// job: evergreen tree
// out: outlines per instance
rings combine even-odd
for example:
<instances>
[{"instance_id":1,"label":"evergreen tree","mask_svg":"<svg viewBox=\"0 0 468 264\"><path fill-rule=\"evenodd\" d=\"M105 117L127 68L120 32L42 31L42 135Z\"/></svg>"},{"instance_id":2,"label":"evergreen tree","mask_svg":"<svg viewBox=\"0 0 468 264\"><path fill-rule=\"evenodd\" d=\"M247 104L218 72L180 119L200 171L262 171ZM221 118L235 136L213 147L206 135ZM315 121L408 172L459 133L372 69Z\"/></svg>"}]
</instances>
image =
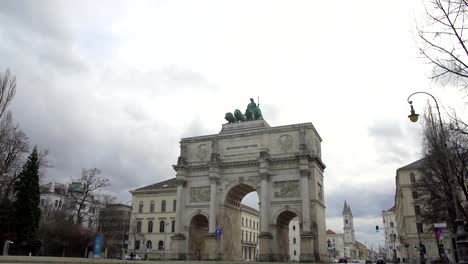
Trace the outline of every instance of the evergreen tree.
<instances>
[{"instance_id":1,"label":"evergreen tree","mask_svg":"<svg viewBox=\"0 0 468 264\"><path fill-rule=\"evenodd\" d=\"M28 159L24 165L22 170L15 185L16 195L16 232L18 241L27 241L33 238L35 234L35 232L39 225L41 213L39 206L40 202L39 175L39 160L37 147L34 148Z\"/></svg>"}]
</instances>

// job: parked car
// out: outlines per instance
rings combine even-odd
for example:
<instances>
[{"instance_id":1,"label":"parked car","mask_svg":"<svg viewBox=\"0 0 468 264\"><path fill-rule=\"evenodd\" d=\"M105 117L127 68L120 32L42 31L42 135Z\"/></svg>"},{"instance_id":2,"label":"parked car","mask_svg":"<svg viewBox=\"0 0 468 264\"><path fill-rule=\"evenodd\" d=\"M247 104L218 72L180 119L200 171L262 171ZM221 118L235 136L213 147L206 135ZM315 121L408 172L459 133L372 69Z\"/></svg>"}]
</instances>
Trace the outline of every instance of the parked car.
<instances>
[{"instance_id":1,"label":"parked car","mask_svg":"<svg viewBox=\"0 0 468 264\"><path fill-rule=\"evenodd\" d=\"M369 259L366 259L365 262L365 264L370 264L373 262Z\"/></svg>"},{"instance_id":2,"label":"parked car","mask_svg":"<svg viewBox=\"0 0 468 264\"><path fill-rule=\"evenodd\" d=\"M348 259L343 257L338 259L340 260L337 262L342 263L348 263Z\"/></svg>"},{"instance_id":3,"label":"parked car","mask_svg":"<svg viewBox=\"0 0 468 264\"><path fill-rule=\"evenodd\" d=\"M378 258L376 262L376 264L385 264L385 260L382 258Z\"/></svg>"}]
</instances>

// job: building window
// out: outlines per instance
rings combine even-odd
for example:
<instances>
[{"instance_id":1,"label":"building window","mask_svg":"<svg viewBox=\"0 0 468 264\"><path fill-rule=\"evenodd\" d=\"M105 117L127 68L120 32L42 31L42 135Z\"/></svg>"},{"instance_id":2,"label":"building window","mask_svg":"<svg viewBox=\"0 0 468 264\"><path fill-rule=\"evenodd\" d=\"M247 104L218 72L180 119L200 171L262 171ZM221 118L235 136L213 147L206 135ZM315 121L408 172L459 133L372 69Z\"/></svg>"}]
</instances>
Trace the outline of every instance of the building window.
<instances>
[{"instance_id":1,"label":"building window","mask_svg":"<svg viewBox=\"0 0 468 264\"><path fill-rule=\"evenodd\" d=\"M161 203L161 212L166 212L166 202L164 199Z\"/></svg>"},{"instance_id":2,"label":"building window","mask_svg":"<svg viewBox=\"0 0 468 264\"><path fill-rule=\"evenodd\" d=\"M153 213L154 211L154 206L155 208L154 201L151 201L150 204L150 212Z\"/></svg>"},{"instance_id":3,"label":"building window","mask_svg":"<svg viewBox=\"0 0 468 264\"><path fill-rule=\"evenodd\" d=\"M241 226L244 226L244 218L242 216L242 222Z\"/></svg>"},{"instance_id":4,"label":"building window","mask_svg":"<svg viewBox=\"0 0 468 264\"><path fill-rule=\"evenodd\" d=\"M249 227L252 228L252 220L249 220Z\"/></svg>"},{"instance_id":5,"label":"building window","mask_svg":"<svg viewBox=\"0 0 468 264\"><path fill-rule=\"evenodd\" d=\"M146 248L148 249L152 249L152 241L150 240L149 239L146 243Z\"/></svg>"},{"instance_id":6,"label":"building window","mask_svg":"<svg viewBox=\"0 0 468 264\"><path fill-rule=\"evenodd\" d=\"M297 254L295 249L294 252L294 256L298 255Z\"/></svg>"},{"instance_id":7,"label":"building window","mask_svg":"<svg viewBox=\"0 0 468 264\"><path fill-rule=\"evenodd\" d=\"M423 227L422 223L417 223L417 227L418 233L423 233Z\"/></svg>"},{"instance_id":8,"label":"building window","mask_svg":"<svg viewBox=\"0 0 468 264\"><path fill-rule=\"evenodd\" d=\"M43 207L44 205L44 199L41 199L40 202L40 206Z\"/></svg>"},{"instance_id":9,"label":"building window","mask_svg":"<svg viewBox=\"0 0 468 264\"><path fill-rule=\"evenodd\" d=\"M139 233L141 233L142 222L140 221L138 221L137 224L136 232Z\"/></svg>"},{"instance_id":10,"label":"building window","mask_svg":"<svg viewBox=\"0 0 468 264\"><path fill-rule=\"evenodd\" d=\"M58 200L55 200L55 206L57 209L58 205Z\"/></svg>"},{"instance_id":11,"label":"building window","mask_svg":"<svg viewBox=\"0 0 468 264\"><path fill-rule=\"evenodd\" d=\"M140 201L139 203L138 212L141 213L143 212L143 201Z\"/></svg>"},{"instance_id":12,"label":"building window","mask_svg":"<svg viewBox=\"0 0 468 264\"><path fill-rule=\"evenodd\" d=\"M153 231L153 221L149 221L148 224L148 233L152 233Z\"/></svg>"},{"instance_id":13,"label":"building window","mask_svg":"<svg viewBox=\"0 0 468 264\"><path fill-rule=\"evenodd\" d=\"M249 241L252 242L252 233L250 231L249 236Z\"/></svg>"},{"instance_id":14,"label":"building window","mask_svg":"<svg viewBox=\"0 0 468 264\"><path fill-rule=\"evenodd\" d=\"M173 212L176 212L176 206L177 202L175 199L173 202Z\"/></svg>"},{"instance_id":15,"label":"building window","mask_svg":"<svg viewBox=\"0 0 468 264\"><path fill-rule=\"evenodd\" d=\"M165 222L164 221L160 221L160 233L164 233L165 231Z\"/></svg>"},{"instance_id":16,"label":"building window","mask_svg":"<svg viewBox=\"0 0 468 264\"><path fill-rule=\"evenodd\" d=\"M345 220L345 224L348 224L348 220L346 218Z\"/></svg>"},{"instance_id":17,"label":"building window","mask_svg":"<svg viewBox=\"0 0 468 264\"><path fill-rule=\"evenodd\" d=\"M414 206L415 212L416 215L420 215L420 206L418 205L416 205Z\"/></svg>"},{"instance_id":18,"label":"building window","mask_svg":"<svg viewBox=\"0 0 468 264\"><path fill-rule=\"evenodd\" d=\"M294 232L296 229L294 224L293 227Z\"/></svg>"},{"instance_id":19,"label":"building window","mask_svg":"<svg viewBox=\"0 0 468 264\"><path fill-rule=\"evenodd\" d=\"M137 240L135 242L135 249L139 250L140 248L140 242L141 241Z\"/></svg>"},{"instance_id":20,"label":"building window","mask_svg":"<svg viewBox=\"0 0 468 264\"><path fill-rule=\"evenodd\" d=\"M394 228L394 223L392 222L390 222L390 227L393 228Z\"/></svg>"},{"instance_id":21,"label":"building window","mask_svg":"<svg viewBox=\"0 0 468 264\"><path fill-rule=\"evenodd\" d=\"M59 204L59 208L63 207L62 206L62 201L60 199Z\"/></svg>"},{"instance_id":22,"label":"building window","mask_svg":"<svg viewBox=\"0 0 468 264\"><path fill-rule=\"evenodd\" d=\"M418 192L416 191L412 191L412 195L414 199L418 199Z\"/></svg>"},{"instance_id":23,"label":"building window","mask_svg":"<svg viewBox=\"0 0 468 264\"><path fill-rule=\"evenodd\" d=\"M410 173L410 181L411 183L415 183L416 182L416 178L414 173Z\"/></svg>"},{"instance_id":24,"label":"building window","mask_svg":"<svg viewBox=\"0 0 468 264\"><path fill-rule=\"evenodd\" d=\"M175 221L174 219L171 223L171 232L174 233L175 231Z\"/></svg>"},{"instance_id":25,"label":"building window","mask_svg":"<svg viewBox=\"0 0 468 264\"><path fill-rule=\"evenodd\" d=\"M293 244L296 244L296 238L293 238Z\"/></svg>"},{"instance_id":26,"label":"building window","mask_svg":"<svg viewBox=\"0 0 468 264\"><path fill-rule=\"evenodd\" d=\"M158 250L164 250L164 243L161 239L158 243Z\"/></svg>"},{"instance_id":27,"label":"building window","mask_svg":"<svg viewBox=\"0 0 468 264\"><path fill-rule=\"evenodd\" d=\"M241 241L245 240L244 239L244 231L241 231Z\"/></svg>"}]
</instances>

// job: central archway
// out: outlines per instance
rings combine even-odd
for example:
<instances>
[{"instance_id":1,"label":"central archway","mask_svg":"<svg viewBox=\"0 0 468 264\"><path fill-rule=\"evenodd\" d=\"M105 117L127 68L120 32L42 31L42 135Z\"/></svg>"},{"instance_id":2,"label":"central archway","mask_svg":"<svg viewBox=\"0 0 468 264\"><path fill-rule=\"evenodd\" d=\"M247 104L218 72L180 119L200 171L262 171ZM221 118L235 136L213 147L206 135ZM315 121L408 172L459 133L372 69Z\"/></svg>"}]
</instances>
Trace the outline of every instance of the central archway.
<instances>
[{"instance_id":1,"label":"central archway","mask_svg":"<svg viewBox=\"0 0 468 264\"><path fill-rule=\"evenodd\" d=\"M246 258L252 260L255 258L254 250L249 248L249 254L247 255L243 244L248 241L249 244L252 248L257 240L255 234L252 238L252 232L250 232L250 236L248 238L241 230L244 225L242 222L241 209L241 204L244 197L251 192L256 192L256 189L249 185L241 183L229 189L225 197L224 214L223 224L224 230L224 246L225 260L239 261ZM250 226L249 228L254 228Z\"/></svg>"},{"instance_id":2,"label":"central archway","mask_svg":"<svg viewBox=\"0 0 468 264\"><path fill-rule=\"evenodd\" d=\"M198 215L193 216L190 222L189 231L189 235L188 260L203 260L207 259L208 254L208 250L213 250L206 248L206 238L208 235L208 221L207 217L201 214L196 214Z\"/></svg>"}]
</instances>

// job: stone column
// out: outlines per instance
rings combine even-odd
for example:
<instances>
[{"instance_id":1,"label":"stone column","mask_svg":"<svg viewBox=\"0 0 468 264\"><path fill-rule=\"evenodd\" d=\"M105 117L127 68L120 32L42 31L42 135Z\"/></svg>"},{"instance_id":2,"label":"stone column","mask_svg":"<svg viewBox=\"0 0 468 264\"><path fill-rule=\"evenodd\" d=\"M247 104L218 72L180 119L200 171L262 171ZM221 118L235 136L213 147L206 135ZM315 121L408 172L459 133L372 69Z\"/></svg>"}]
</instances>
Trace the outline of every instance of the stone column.
<instances>
[{"instance_id":1,"label":"stone column","mask_svg":"<svg viewBox=\"0 0 468 264\"><path fill-rule=\"evenodd\" d=\"M210 234L214 234L216 229L216 212L217 214L216 206L217 202L216 197L216 178L212 177L210 177L210 206L209 225L209 232Z\"/></svg>"},{"instance_id":2,"label":"stone column","mask_svg":"<svg viewBox=\"0 0 468 264\"><path fill-rule=\"evenodd\" d=\"M210 203L209 226L209 231L208 236L206 242L206 247L211 250L208 250L208 260L216 260L219 252L219 239L215 236L215 232L217 227L216 219L218 202L217 201L217 184L219 177L219 154L214 153L211 158L209 171L210 187Z\"/></svg>"},{"instance_id":3,"label":"stone column","mask_svg":"<svg viewBox=\"0 0 468 264\"><path fill-rule=\"evenodd\" d=\"M308 169L302 169L300 170L301 180L301 195L303 223L303 232L309 232L311 231L310 210L310 195L309 180L310 170Z\"/></svg>"},{"instance_id":4,"label":"stone column","mask_svg":"<svg viewBox=\"0 0 468 264\"><path fill-rule=\"evenodd\" d=\"M183 180L176 180L177 182L176 204L176 209L175 228L175 233L177 234L182 233L182 214L183 194L183 187L185 183L185 181Z\"/></svg>"},{"instance_id":5,"label":"stone column","mask_svg":"<svg viewBox=\"0 0 468 264\"><path fill-rule=\"evenodd\" d=\"M177 184L176 203L176 209L175 230L175 234L171 238L171 243L170 247L174 253L168 255L168 259L173 259L182 260L186 259L187 255L185 243L186 241L186 237L184 233L182 220L183 221L182 211L183 209L183 196L185 181L184 177L179 177L176 180Z\"/></svg>"},{"instance_id":6,"label":"stone column","mask_svg":"<svg viewBox=\"0 0 468 264\"><path fill-rule=\"evenodd\" d=\"M261 220L260 229L260 233L258 237L259 248L258 261L265 262L272 261L272 241L273 237L270 231L269 222L269 211L268 209L270 201L269 200L269 186L268 181L269 173L264 173L260 174L261 182L261 193L260 216Z\"/></svg>"}]
</instances>

